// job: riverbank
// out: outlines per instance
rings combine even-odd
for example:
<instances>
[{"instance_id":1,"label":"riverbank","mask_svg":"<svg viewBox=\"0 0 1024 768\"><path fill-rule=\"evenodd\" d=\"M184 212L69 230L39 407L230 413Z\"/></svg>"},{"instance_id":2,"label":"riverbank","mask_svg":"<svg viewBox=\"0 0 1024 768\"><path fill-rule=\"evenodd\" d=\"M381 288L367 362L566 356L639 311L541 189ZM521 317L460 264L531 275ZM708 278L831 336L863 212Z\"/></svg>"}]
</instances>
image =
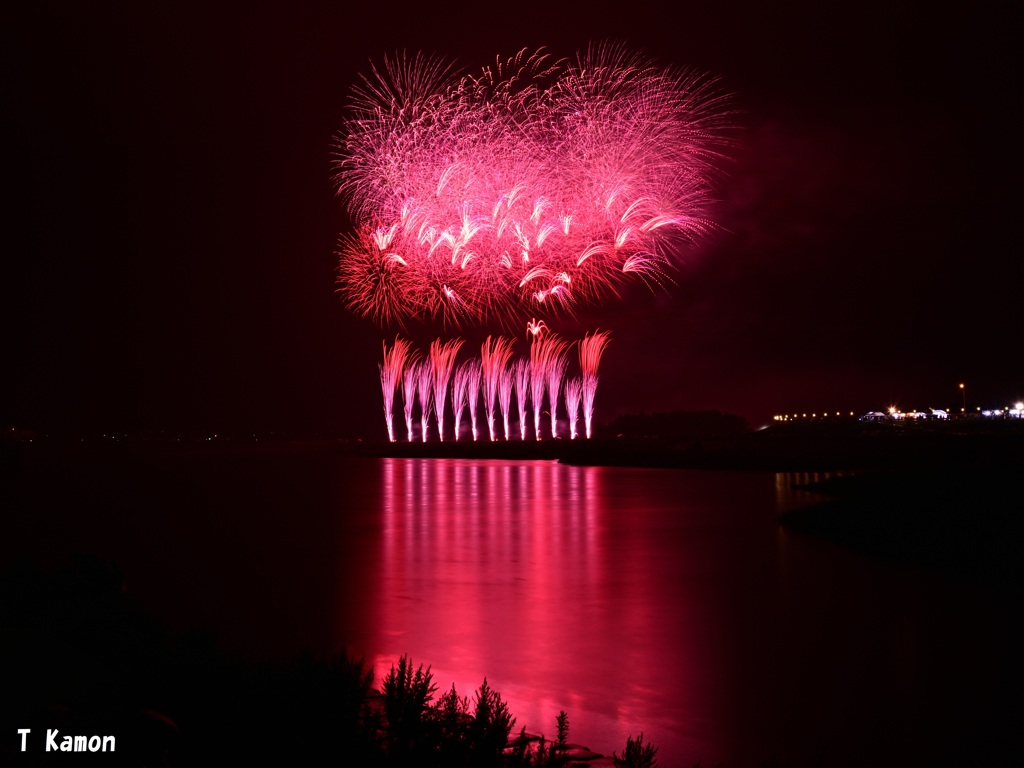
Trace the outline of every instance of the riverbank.
<instances>
[{"instance_id":1,"label":"riverbank","mask_svg":"<svg viewBox=\"0 0 1024 768\"><path fill-rule=\"evenodd\" d=\"M53 570L24 563L6 563L0 570L0 610L6 618L0 638L0 672L4 680L4 695L0 700L0 720L12 726L0 739L0 764L14 766L48 765L47 742L51 734L59 745L66 736L98 737L112 749L101 754L76 754L76 764L135 767L148 765L179 766L336 763L391 768L408 764L392 755L394 732L386 716L385 696L374 685L371 669L343 652L328 658L305 654L285 661L253 660L219 649L212 634L172 634L126 589L127 577L113 564L83 554ZM558 759L540 761L524 757L552 744L554 739L512 728L501 764L521 768L531 765L611 767L615 760L570 741L558 753ZM471 716L460 724L467 733L457 739L465 744L474 733ZM425 702L424 723L432 717L440 696ZM468 758L461 765L491 765L485 760Z\"/></svg>"},{"instance_id":2,"label":"riverbank","mask_svg":"<svg viewBox=\"0 0 1024 768\"><path fill-rule=\"evenodd\" d=\"M821 494L822 502L787 512L779 518L782 526L851 548L886 563L919 569L957 582L974 584L994 591L1024 595L1024 562L1019 555L1024 544L1024 480L1021 465L981 465L974 463L963 465L920 466L912 468L877 470L808 484L800 488Z\"/></svg>"}]
</instances>

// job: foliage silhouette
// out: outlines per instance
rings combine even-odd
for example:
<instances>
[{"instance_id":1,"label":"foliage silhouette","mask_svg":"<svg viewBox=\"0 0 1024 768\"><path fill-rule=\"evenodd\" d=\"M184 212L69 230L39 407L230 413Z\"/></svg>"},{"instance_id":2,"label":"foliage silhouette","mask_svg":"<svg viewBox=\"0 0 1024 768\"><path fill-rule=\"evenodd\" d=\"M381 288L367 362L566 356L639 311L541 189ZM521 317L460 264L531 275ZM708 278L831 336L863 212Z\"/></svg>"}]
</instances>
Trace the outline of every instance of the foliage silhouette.
<instances>
[{"instance_id":1,"label":"foliage silhouette","mask_svg":"<svg viewBox=\"0 0 1024 768\"><path fill-rule=\"evenodd\" d=\"M564 710L559 712L558 716L556 717L557 745L559 749L565 749L567 742L569 723L567 714Z\"/></svg>"},{"instance_id":2,"label":"foliage silhouette","mask_svg":"<svg viewBox=\"0 0 1024 768\"><path fill-rule=\"evenodd\" d=\"M425 671L422 664L413 671L413 665L406 654L399 659L398 667L392 665L391 670L381 683L385 701L384 706L387 723L387 740L389 754L399 760L413 754L425 745L420 742L426 741L427 733L424 724L428 706L436 689L429 666Z\"/></svg>"},{"instance_id":3,"label":"foliage silhouette","mask_svg":"<svg viewBox=\"0 0 1024 768\"><path fill-rule=\"evenodd\" d=\"M470 726L471 750L475 766L500 765L503 750L508 742L509 735L516 719L511 714L507 704L498 693L490 688L485 677L476 694L476 703L473 720Z\"/></svg>"},{"instance_id":4,"label":"foliage silhouette","mask_svg":"<svg viewBox=\"0 0 1024 768\"><path fill-rule=\"evenodd\" d=\"M642 732L635 740L631 736L627 738L627 742L622 758L613 752L613 758L617 768L658 768L656 759L657 747L649 743L644 743Z\"/></svg>"}]
</instances>

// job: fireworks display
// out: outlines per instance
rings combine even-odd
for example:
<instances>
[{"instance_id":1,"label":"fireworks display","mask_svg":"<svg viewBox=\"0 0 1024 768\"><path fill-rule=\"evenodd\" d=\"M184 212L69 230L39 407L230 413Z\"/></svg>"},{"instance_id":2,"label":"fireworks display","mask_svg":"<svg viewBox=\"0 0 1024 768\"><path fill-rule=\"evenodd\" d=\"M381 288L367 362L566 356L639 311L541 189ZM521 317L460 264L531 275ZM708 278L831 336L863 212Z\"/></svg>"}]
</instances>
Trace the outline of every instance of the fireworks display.
<instances>
[{"instance_id":1,"label":"fireworks display","mask_svg":"<svg viewBox=\"0 0 1024 768\"><path fill-rule=\"evenodd\" d=\"M379 364L389 439L395 440L391 417L398 383L402 382L403 406L409 442L415 441L414 416L419 413L419 440L427 442L433 415L440 441L445 439L444 419L449 397L454 417L454 438L459 441L463 414L469 408L472 440L480 439L477 420L478 404L483 403L489 441L512 440L512 417L518 415L520 441L527 440L532 417L534 440L541 440L545 434L542 419L545 408L550 417L549 437L557 438L559 418L569 425L569 437L575 440L581 403L588 403L592 410L597 383L596 369L609 336L607 332L588 335L578 342L580 354L580 375L566 381L570 343L544 330L531 337L528 355L515 359L514 342L509 338L488 336L481 346L480 358L467 359L456 367L455 357L463 345L463 340L433 341L427 357L398 337L391 348L384 344L384 362ZM500 410L503 430L498 429L495 410ZM564 413L558 409L563 392L566 405ZM513 412L513 393L517 408Z\"/></svg>"},{"instance_id":2,"label":"fireworks display","mask_svg":"<svg viewBox=\"0 0 1024 768\"><path fill-rule=\"evenodd\" d=\"M426 442L433 414L440 440L444 440L447 404L451 403L456 441L468 408L473 441L480 437L477 415L482 402L489 440L511 440L513 416L518 415L519 440L527 440L531 419L534 439L558 438L561 403L570 439L576 439L581 415L587 439L591 437L598 364L611 336L606 331L589 334L578 342L579 375L566 382L570 344L551 332L547 323L612 296L631 278L653 285L665 281L678 253L713 227L707 216L713 178L725 147L730 113L726 98L711 78L659 65L618 45L596 45L568 60L525 51L468 75L438 57L401 55L385 60L354 88L346 118L335 145L334 180L354 226L339 242L339 291L352 311L385 327L436 321L455 328L494 325L509 329L527 320L528 354L513 361L514 341L502 336L487 336L478 358L455 365L463 341L434 342L425 356L397 337L379 365L388 437L394 442L393 408L397 390L402 390L407 436L414 440L414 412L419 414L419 438Z\"/></svg>"},{"instance_id":3,"label":"fireworks display","mask_svg":"<svg viewBox=\"0 0 1024 768\"><path fill-rule=\"evenodd\" d=\"M437 417L439 440L444 441L445 404L448 385L456 355L463 342L457 339L443 343L439 340L432 343L430 350L430 357L433 376L433 398Z\"/></svg>"},{"instance_id":4,"label":"fireworks display","mask_svg":"<svg viewBox=\"0 0 1024 768\"><path fill-rule=\"evenodd\" d=\"M570 315L578 304L600 302L631 277L657 283L666 275L674 254L711 227L706 215L711 180L723 147L728 109L713 79L657 65L619 46L594 46L572 59L556 60L542 52L521 54L469 75L440 59L422 56L389 58L356 88L335 149L335 184L356 227L339 243L339 290L350 309L383 325L438 319L457 327L496 322L508 327L534 315Z\"/></svg>"},{"instance_id":5,"label":"fireworks display","mask_svg":"<svg viewBox=\"0 0 1024 768\"><path fill-rule=\"evenodd\" d=\"M580 393L582 400L586 435L588 439L592 436L592 421L595 395L598 382L597 370L602 356L610 340L610 334L606 332L601 332L589 335L579 342L579 357L582 376Z\"/></svg>"},{"instance_id":6,"label":"fireworks display","mask_svg":"<svg viewBox=\"0 0 1024 768\"><path fill-rule=\"evenodd\" d=\"M409 342L396 338L395 343L389 351L386 342L383 346L383 362L379 364L380 375L384 402L384 410L389 438L391 442L396 441L393 424L393 406L395 393L400 382L410 348Z\"/></svg>"}]
</instances>

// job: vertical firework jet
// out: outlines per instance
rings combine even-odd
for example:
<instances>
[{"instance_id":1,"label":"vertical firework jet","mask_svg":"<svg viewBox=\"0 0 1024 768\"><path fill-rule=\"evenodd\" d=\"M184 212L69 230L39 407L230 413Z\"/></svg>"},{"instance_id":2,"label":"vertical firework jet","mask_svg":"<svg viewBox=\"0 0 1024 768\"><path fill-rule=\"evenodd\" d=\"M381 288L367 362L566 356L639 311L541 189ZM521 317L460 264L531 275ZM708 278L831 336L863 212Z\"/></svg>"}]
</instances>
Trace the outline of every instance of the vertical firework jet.
<instances>
[{"instance_id":1,"label":"vertical firework jet","mask_svg":"<svg viewBox=\"0 0 1024 768\"><path fill-rule=\"evenodd\" d=\"M578 433L577 428L580 404L582 395L582 380L579 378L574 378L566 382L565 391L567 413L570 430L570 439L576 439Z\"/></svg>"},{"instance_id":2,"label":"vertical firework jet","mask_svg":"<svg viewBox=\"0 0 1024 768\"><path fill-rule=\"evenodd\" d=\"M380 377L384 402L384 410L388 435L390 442L396 442L393 423L393 413L394 397L410 352L410 344L397 337L390 351L385 343L383 343L383 362L379 364Z\"/></svg>"},{"instance_id":3,"label":"vertical firework jet","mask_svg":"<svg viewBox=\"0 0 1024 768\"><path fill-rule=\"evenodd\" d=\"M477 415L481 392L482 370L479 361L473 361L473 365L468 372L467 377L467 393L471 423L472 436L475 442L478 438L478 422Z\"/></svg>"},{"instance_id":4,"label":"vertical firework jet","mask_svg":"<svg viewBox=\"0 0 1024 768\"><path fill-rule=\"evenodd\" d=\"M563 343L562 347L551 354L546 369L545 387L548 398L552 439L557 438L557 414L561 385L567 366L567 357L565 351L568 345Z\"/></svg>"},{"instance_id":5,"label":"vertical firework jet","mask_svg":"<svg viewBox=\"0 0 1024 768\"><path fill-rule=\"evenodd\" d=\"M470 378L475 375L477 382L479 381L479 373L473 374L474 369L479 370L479 362L475 360L470 360L465 362L456 370L453 381L452 398L454 417L455 439L459 440L461 418L470 397L475 401L479 396L479 383L470 388ZM475 433L475 416L474 418L474 435Z\"/></svg>"},{"instance_id":6,"label":"vertical firework jet","mask_svg":"<svg viewBox=\"0 0 1024 768\"><path fill-rule=\"evenodd\" d=\"M426 442L428 438L428 424L432 406L431 392L434 380L433 369L429 360L425 359L418 364L416 370L416 385L421 411L421 441Z\"/></svg>"},{"instance_id":7,"label":"vertical firework jet","mask_svg":"<svg viewBox=\"0 0 1024 768\"><path fill-rule=\"evenodd\" d=\"M592 335L588 334L579 343L580 366L582 374L582 395L586 437L590 440L592 433L592 419L598 379L597 371L602 355L610 340L610 332L596 332Z\"/></svg>"},{"instance_id":8,"label":"vertical firework jet","mask_svg":"<svg viewBox=\"0 0 1024 768\"><path fill-rule=\"evenodd\" d=\"M443 442L444 436L445 405L447 398L447 387L451 374L457 352L464 342L460 338L443 343L439 340L435 340L431 345L430 352L430 358L433 375L433 399L438 426L439 439Z\"/></svg>"},{"instance_id":9,"label":"vertical firework jet","mask_svg":"<svg viewBox=\"0 0 1024 768\"><path fill-rule=\"evenodd\" d=\"M482 345L480 358L467 360L456 368L456 357L463 344L461 339L433 341L426 357L398 336L390 348L383 342L383 361L379 365L389 439L395 440L393 428L393 401L398 385L402 385L407 436L411 442L414 438L413 419L417 401L419 406L421 440L428 441L430 416L435 414L439 440L444 441L446 412L449 393L455 422L455 440L459 439L462 418L468 406L471 415L473 439L478 439L477 413L479 402L483 400L490 440L497 440L496 408L500 411L505 442L511 440L512 393L516 392L521 440L526 441L529 407L532 403L535 439L542 439L540 420L546 401L553 439L558 436L558 413L563 384L571 438L578 436L577 425L582 404L589 438L594 398L598 380L597 370L610 336L608 332L589 333L579 343L581 377L565 382L569 343L551 334L543 323L532 323L528 329L532 338L529 357L512 361L513 341L506 338L488 336Z\"/></svg>"},{"instance_id":10,"label":"vertical firework jet","mask_svg":"<svg viewBox=\"0 0 1024 768\"><path fill-rule=\"evenodd\" d=\"M507 365L501 369L498 384L498 402L502 417L503 425L504 438L506 442L510 440L510 410L514 379L514 371L512 365Z\"/></svg>"},{"instance_id":11,"label":"vertical firework jet","mask_svg":"<svg viewBox=\"0 0 1024 768\"><path fill-rule=\"evenodd\" d=\"M406 365L402 375L403 407L408 439L409 443L413 441L413 413L415 402L415 395L419 380L418 367L419 352L410 351L406 360Z\"/></svg>"},{"instance_id":12,"label":"vertical firework jet","mask_svg":"<svg viewBox=\"0 0 1024 768\"><path fill-rule=\"evenodd\" d=\"M514 370L515 388L517 400L519 423L522 442L526 440L527 426L527 407L529 394L530 378L530 364L528 360L524 359L520 359L515 363Z\"/></svg>"},{"instance_id":13,"label":"vertical firework jet","mask_svg":"<svg viewBox=\"0 0 1024 768\"><path fill-rule=\"evenodd\" d=\"M555 336L537 335L532 341L530 351L530 370L531 392L536 440L542 439L540 421L543 406L545 390L547 392L552 425L552 437L556 437L555 422L559 384L565 369L565 350L568 344Z\"/></svg>"},{"instance_id":14,"label":"vertical firework jet","mask_svg":"<svg viewBox=\"0 0 1024 768\"><path fill-rule=\"evenodd\" d=\"M491 441L495 441L494 417L495 405L499 384L513 352L512 341L506 338L488 336L482 345L481 352L481 365L483 380L483 392L486 409L486 417Z\"/></svg>"}]
</instances>

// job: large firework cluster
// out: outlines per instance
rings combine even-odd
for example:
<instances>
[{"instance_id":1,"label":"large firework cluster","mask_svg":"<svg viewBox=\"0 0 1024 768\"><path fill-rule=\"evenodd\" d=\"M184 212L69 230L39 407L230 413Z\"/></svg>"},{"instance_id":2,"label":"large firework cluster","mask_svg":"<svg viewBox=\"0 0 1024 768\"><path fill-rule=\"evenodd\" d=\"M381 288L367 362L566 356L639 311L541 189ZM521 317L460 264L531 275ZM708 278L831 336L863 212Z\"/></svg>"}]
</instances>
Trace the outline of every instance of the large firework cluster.
<instances>
[{"instance_id":1,"label":"large firework cluster","mask_svg":"<svg viewBox=\"0 0 1024 768\"><path fill-rule=\"evenodd\" d=\"M383 360L379 366L388 436L392 442L397 440L394 422L394 408L397 392L401 389L407 440L416 440L416 414L419 413L419 439L426 443L431 431L431 415L438 438L443 441L447 433L459 441L466 412L470 418L469 432L474 440L482 439L484 422L489 440L527 440L532 422L534 439L541 440L545 433L552 438L564 436L559 430L559 401L564 389L566 405L563 412L571 440L583 434L591 438L594 397L598 382L597 367L610 338L607 332L590 333L578 342L579 375L566 381L571 344L548 332L542 323L533 324L529 355L514 360L514 343L510 338L488 336L481 346L480 354L454 366L463 340L433 341L427 354L415 349L410 342L397 337L392 346L383 345ZM449 394L454 422L451 434L445 425ZM512 428L513 418L518 421L519 435ZM542 422L544 413L549 416L549 427ZM583 431L578 428L582 415Z\"/></svg>"},{"instance_id":2,"label":"large firework cluster","mask_svg":"<svg viewBox=\"0 0 1024 768\"><path fill-rule=\"evenodd\" d=\"M528 317L568 315L578 304L599 302L631 277L657 283L664 278L675 253L711 227L706 215L710 184L723 147L728 109L713 79L657 65L620 46L594 46L572 60L525 52L469 75L440 59L423 55L390 57L357 87L335 149L335 182L355 227L339 244L339 289L350 309L383 325L404 325L407 321L438 320L459 327L481 323L517 324Z\"/></svg>"}]
</instances>

